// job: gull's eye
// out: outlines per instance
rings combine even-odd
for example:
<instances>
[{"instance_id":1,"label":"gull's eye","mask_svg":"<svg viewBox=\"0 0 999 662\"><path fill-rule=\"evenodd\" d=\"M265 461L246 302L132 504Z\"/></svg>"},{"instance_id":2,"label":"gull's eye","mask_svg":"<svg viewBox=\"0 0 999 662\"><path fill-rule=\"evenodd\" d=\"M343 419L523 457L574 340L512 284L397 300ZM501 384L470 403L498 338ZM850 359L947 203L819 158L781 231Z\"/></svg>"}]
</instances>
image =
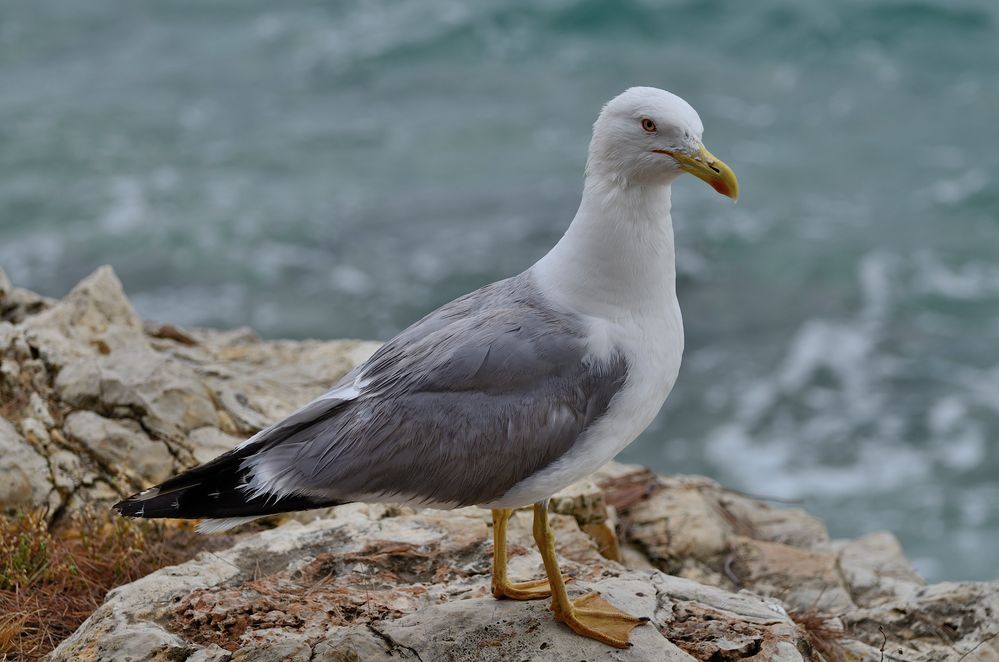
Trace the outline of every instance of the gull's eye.
<instances>
[{"instance_id":1,"label":"gull's eye","mask_svg":"<svg viewBox=\"0 0 999 662\"><path fill-rule=\"evenodd\" d=\"M641 118L641 125L644 131L648 133L652 133L656 132L657 127L654 121L649 118Z\"/></svg>"}]
</instances>

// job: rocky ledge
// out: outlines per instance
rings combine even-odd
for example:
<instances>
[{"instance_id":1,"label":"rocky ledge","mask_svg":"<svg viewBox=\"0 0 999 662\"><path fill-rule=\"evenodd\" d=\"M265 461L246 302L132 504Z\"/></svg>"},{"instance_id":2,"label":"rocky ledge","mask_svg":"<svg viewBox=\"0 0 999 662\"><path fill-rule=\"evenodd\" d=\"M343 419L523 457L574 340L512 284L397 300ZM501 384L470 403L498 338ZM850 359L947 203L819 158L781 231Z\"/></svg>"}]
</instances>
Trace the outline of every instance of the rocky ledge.
<instances>
[{"instance_id":1,"label":"rocky ledge","mask_svg":"<svg viewBox=\"0 0 999 662\"><path fill-rule=\"evenodd\" d=\"M161 570L110 592L101 607L48 660L182 660L195 661L334 660L824 660L999 661L999 582L924 585L889 532L874 533L856 540L830 540L823 524L801 510L782 507L726 489L704 477L655 475L643 468L613 464L552 499L553 523L573 594L595 589L624 609L652 620L632 633L633 647L622 652L576 636L553 620L545 602L496 601L489 596L489 513L474 508L447 512L356 504L271 523L274 529L243 532L234 547ZM85 504L102 505L226 449L316 395L378 346L361 341L262 341L249 331L194 330L141 321L110 268L101 268L57 302L14 287L0 276L0 510L45 507L53 520ZM516 579L542 576L542 563L531 541L529 512L518 512L510 522L511 574Z\"/></svg>"}]
</instances>

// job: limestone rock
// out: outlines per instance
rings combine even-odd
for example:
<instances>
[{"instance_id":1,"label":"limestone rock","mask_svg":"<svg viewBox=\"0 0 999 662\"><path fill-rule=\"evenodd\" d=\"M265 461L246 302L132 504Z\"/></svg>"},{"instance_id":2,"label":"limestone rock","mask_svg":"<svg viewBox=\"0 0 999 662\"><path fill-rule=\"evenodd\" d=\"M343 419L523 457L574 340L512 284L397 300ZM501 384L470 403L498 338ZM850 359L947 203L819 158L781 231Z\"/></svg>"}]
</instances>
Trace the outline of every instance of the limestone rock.
<instances>
[{"instance_id":1,"label":"limestone rock","mask_svg":"<svg viewBox=\"0 0 999 662\"><path fill-rule=\"evenodd\" d=\"M28 317L43 311L55 302L28 290L14 287L4 271L0 267L0 322L19 323Z\"/></svg>"},{"instance_id":2,"label":"limestone rock","mask_svg":"<svg viewBox=\"0 0 999 662\"><path fill-rule=\"evenodd\" d=\"M838 566L854 601L863 608L913 596L925 583L916 573L904 555L898 541L890 532L873 532L856 540L844 541L839 545Z\"/></svg>"},{"instance_id":3,"label":"limestone rock","mask_svg":"<svg viewBox=\"0 0 999 662\"><path fill-rule=\"evenodd\" d=\"M984 583L946 582L920 588L909 596L868 609L857 610L844 614L842 618L851 636L873 648L884 647L885 659L901 659L910 662L936 662L942 660L985 662L999 662L999 581Z\"/></svg>"},{"instance_id":4,"label":"limestone rock","mask_svg":"<svg viewBox=\"0 0 999 662\"><path fill-rule=\"evenodd\" d=\"M25 321L24 326L28 340L45 361L57 365L63 365L73 359L109 353L130 345L144 343L142 323L126 297L121 283L111 268L106 266L100 268L82 281L60 302Z\"/></svg>"},{"instance_id":5,"label":"limestone rock","mask_svg":"<svg viewBox=\"0 0 999 662\"><path fill-rule=\"evenodd\" d=\"M761 501L723 488L715 482L702 477L688 476L658 477L643 468L616 464L612 471L604 470L597 476L598 482L608 493L608 500L620 508L630 539L646 549L650 557L664 566L679 568L680 560L692 558L707 562L728 553L736 536L810 549L828 542L828 534L823 523L800 509L773 507Z\"/></svg>"},{"instance_id":6,"label":"limestone rock","mask_svg":"<svg viewBox=\"0 0 999 662\"><path fill-rule=\"evenodd\" d=\"M732 571L742 585L746 585L766 595L781 596L782 601L792 609L804 611L813 608L831 613L837 613L854 607L851 597L839 574L836 556L831 553L799 548L783 544L753 540L748 538L733 539L733 554Z\"/></svg>"},{"instance_id":7,"label":"limestone rock","mask_svg":"<svg viewBox=\"0 0 999 662\"><path fill-rule=\"evenodd\" d=\"M710 652L753 649L771 656L757 659L797 660L798 629L780 606L753 596L704 587L655 572L634 573L601 558L574 518L562 515L556 533L561 554L581 545L590 546L585 565L567 558L563 569L578 576L569 586L573 597L595 589L619 607L653 620L632 633L633 648L618 651L575 635L554 620L545 602L495 601L489 594L488 514L472 508L454 512L425 511L394 517L377 508L355 505L338 508L335 517L301 525L295 521L248 538L228 551L203 555L183 565L165 569L111 592L103 606L50 656L50 660L91 658L123 649L124 642L145 642L148 651L134 660L152 660L171 655L198 655L198 659L241 660L297 659L548 660L698 660L707 643L693 634L707 626L732 633ZM519 579L541 575L542 563L535 550L521 547L524 533L511 528L512 574Z\"/></svg>"},{"instance_id":8,"label":"limestone rock","mask_svg":"<svg viewBox=\"0 0 999 662\"><path fill-rule=\"evenodd\" d=\"M0 478L0 510L9 512L18 509L25 509L37 504L46 504L52 488L49 470L44 458L23 438L11 424L0 417Z\"/></svg>"},{"instance_id":9,"label":"limestone rock","mask_svg":"<svg viewBox=\"0 0 999 662\"><path fill-rule=\"evenodd\" d=\"M584 479L571 485L552 496L550 500L550 511L557 513L571 515L595 543L600 554L607 559L620 562L622 557L619 541L614 528L615 516L612 509L607 506L603 490L592 480Z\"/></svg>"},{"instance_id":10,"label":"limestone rock","mask_svg":"<svg viewBox=\"0 0 999 662\"><path fill-rule=\"evenodd\" d=\"M576 636L554 621L545 602L495 601L489 594L489 512L471 508L448 512L350 504L306 525L294 522L247 537L226 552L206 553L187 563L162 570L110 592L104 604L47 659L205 660L215 662L280 659L323 660L647 660L793 662L808 660L879 660L884 646L885 659L922 661L999 660L994 634L999 610L999 584L942 584L920 588L905 597L868 608L818 602L827 611L792 609L784 599L755 592L783 580L800 582L803 569L840 553L852 543L837 543L824 550L795 548L803 555L762 576L750 590L733 591L656 571L631 571L601 556L572 513L552 515L564 572L575 577L568 585L572 597L596 589L615 605L652 620L632 633L633 647L622 652ZM512 579L541 577L543 563L531 544L529 511L515 512L508 529ZM895 558L889 539L877 536L859 541L851 555L866 547L877 550L882 560ZM763 546L783 555L789 545L757 540ZM816 572L816 579L837 584L824 572Z\"/></svg>"},{"instance_id":11,"label":"limestone rock","mask_svg":"<svg viewBox=\"0 0 999 662\"><path fill-rule=\"evenodd\" d=\"M48 461L52 474L54 483L57 488L67 493L71 493L82 485L92 483L96 478L95 474L87 470L79 454L64 449L60 449L50 453Z\"/></svg>"},{"instance_id":12,"label":"limestone rock","mask_svg":"<svg viewBox=\"0 0 999 662\"><path fill-rule=\"evenodd\" d=\"M566 627L555 623L546 603L542 601L531 602L495 601L489 596L440 604L373 627L384 638L390 650L405 658L429 660L534 660L548 662L562 660L651 660L675 662L692 662L696 660L664 637L657 624L642 625L631 633L632 648L620 651L575 635ZM577 585L577 589L598 591L613 604L638 616L653 617L657 598L647 577L613 579Z\"/></svg>"},{"instance_id":13,"label":"limestone rock","mask_svg":"<svg viewBox=\"0 0 999 662\"><path fill-rule=\"evenodd\" d=\"M853 541L830 541L824 524L800 509L780 507L695 476L660 477L645 468L612 464L551 498L551 521L572 596L596 589L618 606L652 620L633 632L634 647L620 652L574 635L553 620L545 602L495 601L490 595L490 512L474 508L443 512L388 505L354 504L271 519L272 530L243 533L234 548L162 570L109 592L104 603L48 659L141 660L205 662L395 660L740 660L767 661L830 660L999 661L999 583L923 585L890 533L875 533ZM186 329L140 320L111 269L101 268L57 302L14 287L0 274L0 512L40 506L55 514L106 503L217 455L314 398L374 351L378 343L355 341L262 341L249 330ZM510 578L518 580L542 577L543 565L534 545L530 509L515 511L509 523Z\"/></svg>"},{"instance_id":14,"label":"limestone rock","mask_svg":"<svg viewBox=\"0 0 999 662\"><path fill-rule=\"evenodd\" d=\"M56 379L56 390L67 404L77 407L91 407L106 413L132 416L151 432L163 438L181 441L189 430L206 425L217 425L219 418L209 392L190 368L141 345L129 345L110 356L102 356L83 360L73 365L75 369L63 370Z\"/></svg>"},{"instance_id":15,"label":"limestone rock","mask_svg":"<svg viewBox=\"0 0 999 662\"><path fill-rule=\"evenodd\" d=\"M550 500L550 509L552 512L573 515L582 527L589 524L606 522L608 518L607 507L603 490L592 480L585 479L577 482L552 496Z\"/></svg>"},{"instance_id":16,"label":"limestone rock","mask_svg":"<svg viewBox=\"0 0 999 662\"><path fill-rule=\"evenodd\" d=\"M839 574L837 549L830 544L825 526L818 520L800 509L775 507L742 494L728 490L707 478L692 476L659 477L643 468L612 465L594 477L606 492L608 502L618 507L625 545L637 548L659 569L701 582L731 589L749 588L765 595L780 596L793 610L820 607L834 609L853 607L850 588Z\"/></svg>"},{"instance_id":17,"label":"limestone rock","mask_svg":"<svg viewBox=\"0 0 999 662\"><path fill-rule=\"evenodd\" d=\"M775 507L759 499L750 498L745 495L723 489L716 485L710 490L717 503L717 507L727 518L736 523L736 529L741 533L754 539L809 549L823 545L830 539L825 524L813 516L798 508Z\"/></svg>"},{"instance_id":18,"label":"limestone rock","mask_svg":"<svg viewBox=\"0 0 999 662\"><path fill-rule=\"evenodd\" d=\"M121 422L105 418L91 411L75 411L65 418L64 429L68 437L79 442L110 472L121 472L132 478L134 483L155 484L171 476L172 458L164 443L151 441L139 425L127 419Z\"/></svg>"},{"instance_id":19,"label":"limestone rock","mask_svg":"<svg viewBox=\"0 0 999 662\"><path fill-rule=\"evenodd\" d=\"M47 429L41 422L34 418L30 417L26 417L21 420L20 425L21 432L25 439L36 447L45 447L50 441L50 437Z\"/></svg>"},{"instance_id":20,"label":"limestone rock","mask_svg":"<svg viewBox=\"0 0 999 662\"><path fill-rule=\"evenodd\" d=\"M111 269L103 266L85 279L60 301L52 301L12 286L5 276L0 277L0 417L20 433L4 436L5 452L0 467L19 465L0 488L0 509L47 507L50 513L65 513L84 504L101 506L221 453L314 398L374 351L378 344L355 341L262 341L249 331L186 330L141 320L127 299L122 285Z\"/></svg>"},{"instance_id":21,"label":"limestone rock","mask_svg":"<svg viewBox=\"0 0 999 662\"><path fill-rule=\"evenodd\" d=\"M194 458L198 463L204 463L230 450L243 441L243 438L228 434L217 428L210 426L204 426L192 430L188 435L188 442L191 447Z\"/></svg>"},{"instance_id":22,"label":"limestone rock","mask_svg":"<svg viewBox=\"0 0 999 662\"><path fill-rule=\"evenodd\" d=\"M800 651L802 634L779 602L746 593L733 594L720 589L660 573L652 579L659 594L663 599L657 620L664 622L664 631L668 637L698 660L728 660L747 659L792 662L804 660Z\"/></svg>"},{"instance_id":23,"label":"limestone rock","mask_svg":"<svg viewBox=\"0 0 999 662\"><path fill-rule=\"evenodd\" d=\"M694 557L700 559L712 558L727 552L729 539L736 531L735 526L724 518L717 508L704 493L704 487L715 489L715 485L709 481L689 480L665 487L648 499L643 500L629 511L627 528L629 537L641 543L652 560L660 562L664 569L674 566L685 558Z\"/></svg>"}]
</instances>

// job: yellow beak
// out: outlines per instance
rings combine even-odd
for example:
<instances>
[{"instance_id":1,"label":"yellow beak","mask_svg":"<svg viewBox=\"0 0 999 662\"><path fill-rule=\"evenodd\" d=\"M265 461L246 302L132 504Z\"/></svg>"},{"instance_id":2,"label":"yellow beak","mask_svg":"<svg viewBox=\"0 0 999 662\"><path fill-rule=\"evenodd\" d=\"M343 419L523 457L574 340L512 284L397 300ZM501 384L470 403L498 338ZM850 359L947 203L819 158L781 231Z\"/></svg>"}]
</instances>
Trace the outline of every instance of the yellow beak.
<instances>
[{"instance_id":1,"label":"yellow beak","mask_svg":"<svg viewBox=\"0 0 999 662\"><path fill-rule=\"evenodd\" d=\"M717 192L734 200L738 200L739 190L738 181L733 171L725 163L714 156L702 145L695 154L688 154L680 151L666 150L655 150L660 153L667 154L675 159L683 170L706 182L714 188Z\"/></svg>"}]
</instances>

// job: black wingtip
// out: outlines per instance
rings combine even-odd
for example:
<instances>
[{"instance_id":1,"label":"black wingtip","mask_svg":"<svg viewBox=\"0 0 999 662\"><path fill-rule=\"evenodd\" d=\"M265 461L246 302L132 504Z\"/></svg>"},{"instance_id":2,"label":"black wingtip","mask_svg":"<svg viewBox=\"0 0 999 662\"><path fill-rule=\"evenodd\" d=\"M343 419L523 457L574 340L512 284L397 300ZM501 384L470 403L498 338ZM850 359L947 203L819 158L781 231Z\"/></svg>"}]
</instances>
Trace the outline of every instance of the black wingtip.
<instances>
[{"instance_id":1,"label":"black wingtip","mask_svg":"<svg viewBox=\"0 0 999 662\"><path fill-rule=\"evenodd\" d=\"M111 510L119 515L131 517L142 516L141 510L143 502L155 496L160 492L158 486L131 495L123 499L111 506Z\"/></svg>"},{"instance_id":2,"label":"black wingtip","mask_svg":"<svg viewBox=\"0 0 999 662\"><path fill-rule=\"evenodd\" d=\"M122 500L111 506L111 510L120 516L133 517L138 516L138 502L136 502L134 496Z\"/></svg>"}]
</instances>

